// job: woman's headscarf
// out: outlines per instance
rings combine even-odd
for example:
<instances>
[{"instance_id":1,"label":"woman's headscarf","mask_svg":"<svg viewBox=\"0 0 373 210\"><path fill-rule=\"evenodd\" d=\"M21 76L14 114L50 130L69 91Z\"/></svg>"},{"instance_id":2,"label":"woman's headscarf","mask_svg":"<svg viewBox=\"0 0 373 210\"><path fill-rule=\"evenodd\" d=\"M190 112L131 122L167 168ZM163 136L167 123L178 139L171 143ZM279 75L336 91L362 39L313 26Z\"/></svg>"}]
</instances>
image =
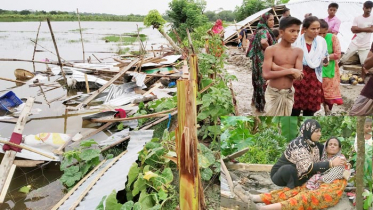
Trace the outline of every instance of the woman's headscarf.
<instances>
[{"instance_id":1,"label":"woman's headscarf","mask_svg":"<svg viewBox=\"0 0 373 210\"><path fill-rule=\"evenodd\" d=\"M215 34L220 34L224 29L223 24L222 26L222 21L221 19L217 19L215 24L212 28L212 32Z\"/></svg>"},{"instance_id":2,"label":"woman's headscarf","mask_svg":"<svg viewBox=\"0 0 373 210\"><path fill-rule=\"evenodd\" d=\"M298 137L290 142L287 148L284 153L285 157L291 162L296 165L298 173L298 177L301 179L309 173L309 168L315 163L320 161L320 152L318 147L316 143L312 141L311 136L313 132L317 129L321 129L320 124L316 120L312 119L308 119L301 125Z\"/></svg>"},{"instance_id":3,"label":"woman's headscarf","mask_svg":"<svg viewBox=\"0 0 373 210\"><path fill-rule=\"evenodd\" d=\"M276 42L275 36L272 31L267 24L269 17L274 14L267 12L261 16L259 22L255 31L253 34L252 38L250 40L250 45L247 52L247 57L248 57L252 58L258 51L262 51L261 40L261 36L257 36L257 33L262 30L264 30L270 34L269 38L268 36L268 41L269 45L274 45Z\"/></svg>"}]
</instances>

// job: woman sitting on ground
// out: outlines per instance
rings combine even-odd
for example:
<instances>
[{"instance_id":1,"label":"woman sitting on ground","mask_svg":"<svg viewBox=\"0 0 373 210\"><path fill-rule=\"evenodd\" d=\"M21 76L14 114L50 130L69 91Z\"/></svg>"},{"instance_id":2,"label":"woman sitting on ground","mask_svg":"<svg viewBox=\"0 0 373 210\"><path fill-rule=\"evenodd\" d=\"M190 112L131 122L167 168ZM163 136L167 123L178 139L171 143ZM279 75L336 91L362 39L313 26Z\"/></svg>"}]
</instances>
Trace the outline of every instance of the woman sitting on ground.
<instances>
[{"instance_id":1,"label":"woman sitting on ground","mask_svg":"<svg viewBox=\"0 0 373 210\"><path fill-rule=\"evenodd\" d=\"M332 167L330 167L327 171L313 175L309 181L301 186L296 187L292 189L286 187L282 189L259 195L252 195L252 201L259 203L259 202L267 204L259 209L270 209L277 210L284 209L288 210L305 209L322 209L334 206L338 203L342 195L347 184L348 177L344 177L345 166L339 165L332 165L333 161L337 159L345 160L345 158L341 152L341 142L335 137L330 137L325 144L321 159L321 161L330 162Z\"/></svg>"}]
</instances>

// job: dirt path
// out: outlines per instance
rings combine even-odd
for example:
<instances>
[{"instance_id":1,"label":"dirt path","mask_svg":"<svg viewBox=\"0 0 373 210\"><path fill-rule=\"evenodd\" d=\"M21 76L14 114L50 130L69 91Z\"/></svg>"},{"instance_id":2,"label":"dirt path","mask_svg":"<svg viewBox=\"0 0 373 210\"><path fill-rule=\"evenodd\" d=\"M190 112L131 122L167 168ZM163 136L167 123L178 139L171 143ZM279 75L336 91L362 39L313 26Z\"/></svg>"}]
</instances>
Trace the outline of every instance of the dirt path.
<instances>
[{"instance_id":1,"label":"dirt path","mask_svg":"<svg viewBox=\"0 0 373 210\"><path fill-rule=\"evenodd\" d=\"M238 183L242 185L245 191L247 191L252 194L255 194L266 193L274 190L281 189L281 188L273 184L270 178L270 176L268 172L252 172L246 171L248 172L236 171L230 171L233 180L239 180ZM352 210L355 208L354 207L347 197L345 192L343 196L337 205L327 209L330 210ZM265 204L257 204L258 207L263 205Z\"/></svg>"},{"instance_id":2,"label":"dirt path","mask_svg":"<svg viewBox=\"0 0 373 210\"><path fill-rule=\"evenodd\" d=\"M227 60L228 63L225 65L227 72L237 77L237 81L232 82L234 90L238 104L239 115L243 116L256 115L262 115L262 113L258 113L255 109L255 107L251 106L252 93L253 91L251 71L251 61L247 58L242 50L235 48L231 47L228 51L229 56ZM336 116L347 115L353 104L356 99L360 93L364 85L341 85L340 87L344 104L339 106L334 106L331 115ZM321 116L325 115L323 108L314 115Z\"/></svg>"}]
</instances>

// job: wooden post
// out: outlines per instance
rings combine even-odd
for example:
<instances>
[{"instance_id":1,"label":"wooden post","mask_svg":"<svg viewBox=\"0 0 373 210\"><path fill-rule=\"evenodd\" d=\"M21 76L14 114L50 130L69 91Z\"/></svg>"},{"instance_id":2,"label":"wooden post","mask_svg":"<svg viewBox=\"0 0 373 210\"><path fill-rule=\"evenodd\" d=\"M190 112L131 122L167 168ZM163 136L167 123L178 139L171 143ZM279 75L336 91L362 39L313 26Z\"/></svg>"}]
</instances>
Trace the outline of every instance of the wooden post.
<instances>
[{"instance_id":1,"label":"wooden post","mask_svg":"<svg viewBox=\"0 0 373 210\"><path fill-rule=\"evenodd\" d=\"M39 24L39 25L36 37L34 49L33 54L32 60L34 60L35 56L36 49L37 45L38 37L41 25L41 21ZM34 73L36 71L35 67L35 63L33 61L33 67Z\"/></svg>"},{"instance_id":2,"label":"wooden post","mask_svg":"<svg viewBox=\"0 0 373 210\"><path fill-rule=\"evenodd\" d=\"M87 74L84 74L86 87L87 93L90 93L89 83L88 82Z\"/></svg>"},{"instance_id":3,"label":"wooden post","mask_svg":"<svg viewBox=\"0 0 373 210\"><path fill-rule=\"evenodd\" d=\"M364 172L365 152L365 148L364 131L365 117L358 116L357 119L357 149L356 170L356 188L357 186L356 193L356 209L364 209L363 206L363 197L362 195L364 191Z\"/></svg>"},{"instance_id":4,"label":"wooden post","mask_svg":"<svg viewBox=\"0 0 373 210\"><path fill-rule=\"evenodd\" d=\"M80 18L78 8L77 9L77 13L79 24L80 33L81 37L82 48L83 52L83 63L85 63L85 56L84 45L83 41L82 32L80 21Z\"/></svg>"},{"instance_id":5,"label":"wooden post","mask_svg":"<svg viewBox=\"0 0 373 210\"><path fill-rule=\"evenodd\" d=\"M196 83L190 76L189 79L181 79L177 81L177 94L178 122L178 126L176 130L176 148L178 160L177 164L179 171L180 207L181 210L201 210L205 209L204 197L198 163L198 152L197 148L198 144L197 131L196 125L197 123L196 100L195 94L196 90Z\"/></svg>"},{"instance_id":6,"label":"wooden post","mask_svg":"<svg viewBox=\"0 0 373 210\"><path fill-rule=\"evenodd\" d=\"M7 180L12 178L13 174L12 172L11 174L11 169L17 152L12 150L7 150L9 151L6 151L4 156L1 162L0 169L0 192L1 192L0 196L1 198L5 198L4 191L6 187L6 182L11 182ZM22 111L19 117L16 125L13 132L15 133L22 134L26 121L35 99L31 97L27 99L27 101L25 106ZM2 199L0 202L1 204L4 200Z\"/></svg>"},{"instance_id":7,"label":"wooden post","mask_svg":"<svg viewBox=\"0 0 373 210\"><path fill-rule=\"evenodd\" d=\"M64 77L65 83L66 85L67 83L67 79L64 71L62 65L58 50L54 35L50 21L50 20L51 19L47 18L48 25L51 33L52 38L55 48L58 60L58 63L60 67L62 76Z\"/></svg>"}]
</instances>

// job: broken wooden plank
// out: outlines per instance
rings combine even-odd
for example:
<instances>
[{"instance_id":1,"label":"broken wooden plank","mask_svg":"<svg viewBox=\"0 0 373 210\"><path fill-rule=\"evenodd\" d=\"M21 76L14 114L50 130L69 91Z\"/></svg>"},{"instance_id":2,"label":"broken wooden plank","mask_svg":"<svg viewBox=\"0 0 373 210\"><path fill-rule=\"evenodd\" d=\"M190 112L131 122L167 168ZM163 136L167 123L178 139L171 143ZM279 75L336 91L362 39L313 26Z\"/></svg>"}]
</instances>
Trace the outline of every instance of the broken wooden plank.
<instances>
[{"instance_id":1,"label":"broken wooden plank","mask_svg":"<svg viewBox=\"0 0 373 210\"><path fill-rule=\"evenodd\" d=\"M44 163L46 161L34 160L14 160L13 164L17 166L18 167L35 167L40 164Z\"/></svg>"},{"instance_id":2,"label":"broken wooden plank","mask_svg":"<svg viewBox=\"0 0 373 210\"><path fill-rule=\"evenodd\" d=\"M17 152L12 150L7 150L9 151L6 151L1 163L0 168L0 192L1 192L0 196L4 196L5 197L6 192L3 192L6 183L9 175L11 171L11 168ZM27 118L31 110L33 103L35 99L31 97L29 97L19 117L16 125L13 132L14 133L22 134L25 125L27 120ZM0 203L3 203L3 200L0 200Z\"/></svg>"},{"instance_id":3,"label":"broken wooden plank","mask_svg":"<svg viewBox=\"0 0 373 210\"><path fill-rule=\"evenodd\" d=\"M123 69L117 74L109 81L104 85L96 91L91 95L84 101L76 107L75 108L75 109L79 109L85 106L95 98L98 97L96 96L102 92L114 82L118 79L123 76L123 74L135 65L139 60L140 59L135 59L134 61L130 63L127 67Z\"/></svg>"},{"instance_id":4,"label":"broken wooden plank","mask_svg":"<svg viewBox=\"0 0 373 210\"><path fill-rule=\"evenodd\" d=\"M5 183L2 192L1 190L0 199L0 203L3 203L6 195L9 188L10 183L12 179L14 172L16 168L16 164L15 166L13 163L10 169Z\"/></svg>"},{"instance_id":5,"label":"broken wooden plank","mask_svg":"<svg viewBox=\"0 0 373 210\"><path fill-rule=\"evenodd\" d=\"M270 172L273 166L274 165L266 164L254 164L236 163L227 163L226 165L228 170L233 170L248 171L265 172Z\"/></svg>"},{"instance_id":6,"label":"broken wooden plank","mask_svg":"<svg viewBox=\"0 0 373 210\"><path fill-rule=\"evenodd\" d=\"M248 150L249 152L249 148L246 148L230 155L227 156L222 160L226 161L231 160L235 158L239 157L246 153Z\"/></svg>"}]
</instances>

